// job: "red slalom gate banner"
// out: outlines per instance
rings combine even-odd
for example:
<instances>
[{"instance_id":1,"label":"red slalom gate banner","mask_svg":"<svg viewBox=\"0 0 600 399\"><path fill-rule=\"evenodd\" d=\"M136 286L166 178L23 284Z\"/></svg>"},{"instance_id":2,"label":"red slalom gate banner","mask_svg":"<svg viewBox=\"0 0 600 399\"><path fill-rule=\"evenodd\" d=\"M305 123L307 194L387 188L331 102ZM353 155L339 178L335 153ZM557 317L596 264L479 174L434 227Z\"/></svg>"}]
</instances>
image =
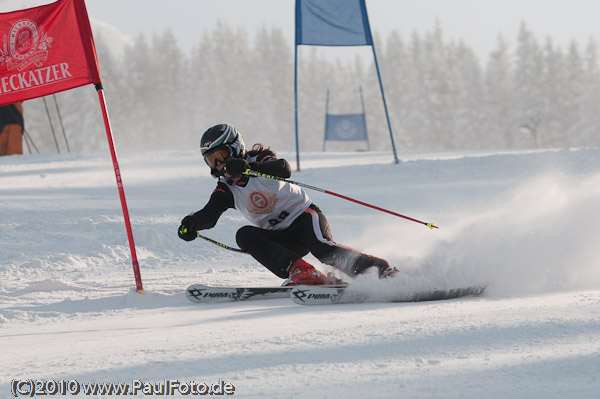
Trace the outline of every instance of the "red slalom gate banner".
<instances>
[{"instance_id":1,"label":"red slalom gate banner","mask_svg":"<svg viewBox=\"0 0 600 399\"><path fill-rule=\"evenodd\" d=\"M143 288L127 206L108 113L99 71L94 41L84 0L60 0L47 5L0 14L0 106L48 95L89 84L94 84L98 94L112 159L128 237L137 291L143 294Z\"/></svg>"},{"instance_id":2,"label":"red slalom gate banner","mask_svg":"<svg viewBox=\"0 0 600 399\"><path fill-rule=\"evenodd\" d=\"M101 83L95 48L85 5L82 0L61 0L51 4L29 9L0 14L0 106L47 95L92 83Z\"/></svg>"}]
</instances>

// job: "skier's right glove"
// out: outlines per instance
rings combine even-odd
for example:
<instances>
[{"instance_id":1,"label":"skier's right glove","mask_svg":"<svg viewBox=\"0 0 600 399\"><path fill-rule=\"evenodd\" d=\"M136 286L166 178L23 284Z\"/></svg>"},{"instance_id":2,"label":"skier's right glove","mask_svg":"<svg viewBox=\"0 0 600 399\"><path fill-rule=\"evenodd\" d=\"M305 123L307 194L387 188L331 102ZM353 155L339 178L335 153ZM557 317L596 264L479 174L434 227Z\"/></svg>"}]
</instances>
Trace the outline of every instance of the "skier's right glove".
<instances>
[{"instance_id":1,"label":"skier's right glove","mask_svg":"<svg viewBox=\"0 0 600 399\"><path fill-rule=\"evenodd\" d=\"M190 214L182 219L181 224L178 230L178 237L186 241L190 241L194 240L197 236L197 231L195 227L195 221Z\"/></svg>"}]
</instances>

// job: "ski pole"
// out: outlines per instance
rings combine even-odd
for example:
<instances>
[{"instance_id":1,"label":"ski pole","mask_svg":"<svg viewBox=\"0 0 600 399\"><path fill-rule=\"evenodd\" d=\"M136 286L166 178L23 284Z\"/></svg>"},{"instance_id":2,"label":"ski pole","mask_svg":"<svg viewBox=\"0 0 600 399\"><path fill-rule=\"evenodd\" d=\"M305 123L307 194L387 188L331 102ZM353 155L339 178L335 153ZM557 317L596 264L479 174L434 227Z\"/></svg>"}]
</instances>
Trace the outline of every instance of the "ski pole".
<instances>
[{"instance_id":1,"label":"ski pole","mask_svg":"<svg viewBox=\"0 0 600 399\"><path fill-rule=\"evenodd\" d=\"M427 226L431 229L438 228L435 224L421 221L395 212L373 205L321 188L298 182L275 176L247 169L244 174L254 177L261 177L281 181L287 183L294 184L298 186L331 195L377 210Z\"/></svg>"},{"instance_id":2,"label":"ski pole","mask_svg":"<svg viewBox=\"0 0 600 399\"><path fill-rule=\"evenodd\" d=\"M205 236L204 236L198 232L196 232L196 236L205 240L220 247L231 251L243 253L247 253L246 252L238 248L232 247ZM183 227L178 231L183 234L187 233L187 228Z\"/></svg>"},{"instance_id":3,"label":"ski pole","mask_svg":"<svg viewBox=\"0 0 600 399\"><path fill-rule=\"evenodd\" d=\"M55 103L56 110L60 123L60 125L62 129L63 136L66 144L67 150L70 154L70 149L65 130L63 123L63 122L55 94L53 94L53 98Z\"/></svg>"},{"instance_id":4,"label":"ski pole","mask_svg":"<svg viewBox=\"0 0 600 399\"><path fill-rule=\"evenodd\" d=\"M23 129L23 135L27 144L27 145L29 149L29 141L31 144L38 154L39 154L39 150L28 131L24 128ZM30 152L31 154L31 151Z\"/></svg>"},{"instance_id":5,"label":"ski pole","mask_svg":"<svg viewBox=\"0 0 600 399\"><path fill-rule=\"evenodd\" d=\"M197 233L197 237L201 238L207 241L220 247L231 251L243 253L247 253L246 252L238 248L232 247L202 235L198 232Z\"/></svg>"},{"instance_id":6,"label":"ski pole","mask_svg":"<svg viewBox=\"0 0 600 399\"><path fill-rule=\"evenodd\" d=\"M42 97L44 103L48 118L51 130L58 153L60 153L60 150L58 142L56 136L55 131L53 126L52 121L48 107L45 97Z\"/></svg>"},{"instance_id":7,"label":"ski pole","mask_svg":"<svg viewBox=\"0 0 600 399\"><path fill-rule=\"evenodd\" d=\"M211 243L219 246L230 251L236 252L240 252L245 254L247 252L238 248L232 247L228 245L218 241L212 239L202 235L203 234L197 233L196 234L198 237Z\"/></svg>"}]
</instances>

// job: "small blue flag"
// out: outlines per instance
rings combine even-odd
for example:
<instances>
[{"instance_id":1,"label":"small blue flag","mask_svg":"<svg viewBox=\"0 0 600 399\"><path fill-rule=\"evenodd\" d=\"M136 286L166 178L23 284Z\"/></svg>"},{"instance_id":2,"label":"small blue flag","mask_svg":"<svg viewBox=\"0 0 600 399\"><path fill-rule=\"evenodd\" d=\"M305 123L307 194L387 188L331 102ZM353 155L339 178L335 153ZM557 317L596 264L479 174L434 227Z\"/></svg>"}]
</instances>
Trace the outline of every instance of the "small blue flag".
<instances>
[{"instance_id":1,"label":"small blue flag","mask_svg":"<svg viewBox=\"0 0 600 399\"><path fill-rule=\"evenodd\" d=\"M326 114L326 123L325 140L336 141L368 141L365 114L360 114L344 114L340 115L330 114Z\"/></svg>"},{"instance_id":2,"label":"small blue flag","mask_svg":"<svg viewBox=\"0 0 600 399\"><path fill-rule=\"evenodd\" d=\"M366 9L365 0L296 0L296 45L341 46L373 45L373 42Z\"/></svg>"}]
</instances>

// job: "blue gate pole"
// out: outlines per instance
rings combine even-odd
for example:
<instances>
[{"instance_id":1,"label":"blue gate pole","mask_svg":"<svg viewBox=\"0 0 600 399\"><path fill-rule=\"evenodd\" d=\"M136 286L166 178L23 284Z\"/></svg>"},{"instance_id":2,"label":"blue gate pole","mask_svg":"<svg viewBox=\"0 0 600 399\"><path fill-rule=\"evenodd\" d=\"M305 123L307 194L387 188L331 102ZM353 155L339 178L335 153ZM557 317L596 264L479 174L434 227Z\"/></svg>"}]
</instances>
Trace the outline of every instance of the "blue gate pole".
<instances>
[{"instance_id":1,"label":"blue gate pole","mask_svg":"<svg viewBox=\"0 0 600 399\"><path fill-rule=\"evenodd\" d=\"M298 47L299 46L295 45L295 53L294 60L295 58L294 69L294 87L295 107L294 105L295 111L295 130L296 152L296 161L297 167L296 171L300 172L300 166L299 143L298 120L298 104L297 81L297 61Z\"/></svg>"},{"instance_id":2,"label":"blue gate pole","mask_svg":"<svg viewBox=\"0 0 600 399\"><path fill-rule=\"evenodd\" d=\"M367 150L371 152L369 137L367 129L366 120L366 111L364 103L363 95L362 86L359 86L359 90L361 102L363 117L363 127L366 135L367 141Z\"/></svg>"},{"instance_id":3,"label":"blue gate pole","mask_svg":"<svg viewBox=\"0 0 600 399\"><path fill-rule=\"evenodd\" d=\"M325 152L326 148L327 135L328 129L328 111L329 97L330 91L331 90L327 89L326 103L325 122L325 126L323 146L323 152Z\"/></svg>"},{"instance_id":4,"label":"blue gate pole","mask_svg":"<svg viewBox=\"0 0 600 399\"><path fill-rule=\"evenodd\" d=\"M383 86L379 68L376 54L374 42L371 44L372 48L374 57L375 65L378 77L382 98L388 126L391 141L395 163L398 164L399 162L394 141L387 105L385 98Z\"/></svg>"}]
</instances>

